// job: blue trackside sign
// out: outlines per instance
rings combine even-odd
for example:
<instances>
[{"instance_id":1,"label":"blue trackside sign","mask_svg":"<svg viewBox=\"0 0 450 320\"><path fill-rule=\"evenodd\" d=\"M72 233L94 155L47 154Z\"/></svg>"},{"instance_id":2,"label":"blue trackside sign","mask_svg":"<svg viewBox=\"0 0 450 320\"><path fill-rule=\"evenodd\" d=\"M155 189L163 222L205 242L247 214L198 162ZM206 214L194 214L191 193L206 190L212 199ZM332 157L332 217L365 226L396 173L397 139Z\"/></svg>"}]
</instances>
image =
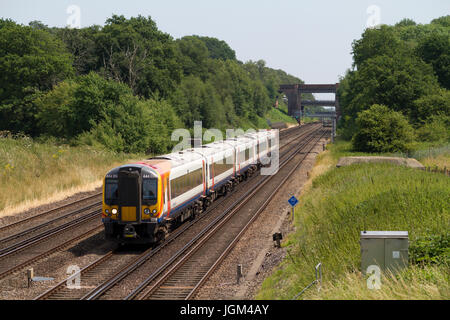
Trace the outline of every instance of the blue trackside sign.
<instances>
[{"instance_id":1,"label":"blue trackside sign","mask_svg":"<svg viewBox=\"0 0 450 320\"><path fill-rule=\"evenodd\" d=\"M298 200L295 196L292 196L288 201L291 206L294 207L298 204L299 201Z\"/></svg>"}]
</instances>

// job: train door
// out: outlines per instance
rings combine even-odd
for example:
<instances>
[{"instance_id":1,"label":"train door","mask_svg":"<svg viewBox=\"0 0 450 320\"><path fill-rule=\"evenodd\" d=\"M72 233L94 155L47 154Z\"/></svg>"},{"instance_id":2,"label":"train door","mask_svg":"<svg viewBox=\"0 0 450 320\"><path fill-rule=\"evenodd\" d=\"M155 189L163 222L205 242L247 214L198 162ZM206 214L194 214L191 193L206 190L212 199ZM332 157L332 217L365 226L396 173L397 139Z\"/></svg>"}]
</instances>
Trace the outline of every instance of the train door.
<instances>
[{"instance_id":1,"label":"train door","mask_svg":"<svg viewBox=\"0 0 450 320\"><path fill-rule=\"evenodd\" d=\"M170 214L171 200L169 186L169 180L167 176L163 178L163 189L162 189L164 194L163 195L163 215L165 215L167 211L167 215L168 217Z\"/></svg>"},{"instance_id":2,"label":"train door","mask_svg":"<svg viewBox=\"0 0 450 320\"><path fill-rule=\"evenodd\" d=\"M135 168L128 168L119 172L119 220L126 223L133 222L140 222L141 218L140 216L141 208L141 196L142 192L141 188L142 184L142 180L141 175L139 170Z\"/></svg>"}]
</instances>

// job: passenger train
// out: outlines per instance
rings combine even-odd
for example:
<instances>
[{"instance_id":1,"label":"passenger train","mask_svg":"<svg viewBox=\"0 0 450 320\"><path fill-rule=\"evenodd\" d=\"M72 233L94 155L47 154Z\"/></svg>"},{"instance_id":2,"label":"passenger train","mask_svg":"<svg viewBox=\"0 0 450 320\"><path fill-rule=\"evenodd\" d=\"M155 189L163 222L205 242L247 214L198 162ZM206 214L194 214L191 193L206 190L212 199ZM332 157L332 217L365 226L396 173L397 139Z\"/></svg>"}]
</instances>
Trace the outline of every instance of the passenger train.
<instances>
[{"instance_id":1,"label":"passenger train","mask_svg":"<svg viewBox=\"0 0 450 320\"><path fill-rule=\"evenodd\" d=\"M218 197L223 196L232 191L235 186L255 173L263 164L269 165L271 153L278 148L278 130L267 130L244 135L239 137L209 144L194 148L153 158L137 163L124 165L110 170L105 176L103 188L103 198L102 219L105 229L105 237L120 243L157 243L165 239L169 232L188 219L193 219L208 208Z\"/></svg>"}]
</instances>

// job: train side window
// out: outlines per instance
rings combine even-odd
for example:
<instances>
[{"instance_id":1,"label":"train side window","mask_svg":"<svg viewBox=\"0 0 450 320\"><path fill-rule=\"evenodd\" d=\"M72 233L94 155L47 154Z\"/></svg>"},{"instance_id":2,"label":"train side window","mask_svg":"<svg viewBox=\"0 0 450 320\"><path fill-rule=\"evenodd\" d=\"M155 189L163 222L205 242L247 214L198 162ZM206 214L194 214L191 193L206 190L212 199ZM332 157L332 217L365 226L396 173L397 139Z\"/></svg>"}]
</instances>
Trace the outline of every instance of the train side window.
<instances>
[{"instance_id":1,"label":"train side window","mask_svg":"<svg viewBox=\"0 0 450 320\"><path fill-rule=\"evenodd\" d=\"M230 157L220 159L213 164L214 166L214 176L216 177L220 175L233 168L234 167L233 158L232 156L228 156Z\"/></svg>"},{"instance_id":2,"label":"train side window","mask_svg":"<svg viewBox=\"0 0 450 320\"><path fill-rule=\"evenodd\" d=\"M187 192L196 187L203 185L203 167L198 169L171 181L171 199L175 198Z\"/></svg>"}]
</instances>

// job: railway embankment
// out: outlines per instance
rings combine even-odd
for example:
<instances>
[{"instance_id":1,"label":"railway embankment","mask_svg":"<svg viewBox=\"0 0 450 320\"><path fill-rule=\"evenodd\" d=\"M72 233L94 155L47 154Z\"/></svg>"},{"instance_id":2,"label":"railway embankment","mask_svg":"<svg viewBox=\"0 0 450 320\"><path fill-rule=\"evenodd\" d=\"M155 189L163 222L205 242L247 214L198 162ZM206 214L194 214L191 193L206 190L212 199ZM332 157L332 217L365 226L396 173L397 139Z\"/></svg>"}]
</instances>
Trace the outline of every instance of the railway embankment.
<instances>
[{"instance_id":1,"label":"railway embankment","mask_svg":"<svg viewBox=\"0 0 450 320\"><path fill-rule=\"evenodd\" d=\"M122 154L87 146L72 146L49 142L40 142L25 136L15 136L13 137L0 137L0 225L6 224L12 221L3 221L5 217L28 211L30 216L37 213L32 208L44 205L49 205L81 192L90 192L101 186L102 177L107 170L137 155Z\"/></svg>"},{"instance_id":2,"label":"railway embankment","mask_svg":"<svg viewBox=\"0 0 450 320\"><path fill-rule=\"evenodd\" d=\"M319 156L315 166L310 175L311 179L303 189L292 226L293 231L282 244L282 250L287 252L286 256L265 280L255 297L257 299L292 299L315 279L315 265L322 263L323 281L320 292L315 284L305 291L298 299L450 299L449 279L450 247L449 243L450 217L450 178L444 174L419 170L387 163L365 163L336 168L339 158L346 156L363 156L364 154L350 152L350 143L339 141ZM409 267L396 275L383 275L381 279L381 288L377 290L368 289L366 277L360 272L360 254L359 233L364 230L404 230L409 232ZM441 165L449 167L449 153L442 152L434 155ZM433 154L428 151L425 157L427 163L433 162Z\"/></svg>"}]
</instances>

